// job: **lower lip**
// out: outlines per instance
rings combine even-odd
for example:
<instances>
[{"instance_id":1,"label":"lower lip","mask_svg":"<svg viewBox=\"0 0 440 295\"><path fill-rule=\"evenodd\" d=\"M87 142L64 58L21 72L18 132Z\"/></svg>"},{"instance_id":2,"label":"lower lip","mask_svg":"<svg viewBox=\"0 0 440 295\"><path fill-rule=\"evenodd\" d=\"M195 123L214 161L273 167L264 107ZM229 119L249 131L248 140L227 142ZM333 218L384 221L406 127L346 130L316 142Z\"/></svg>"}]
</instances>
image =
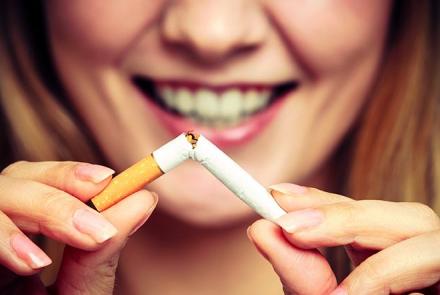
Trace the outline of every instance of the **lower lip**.
<instances>
[{"instance_id":1,"label":"lower lip","mask_svg":"<svg viewBox=\"0 0 440 295\"><path fill-rule=\"evenodd\" d=\"M177 116L165 111L158 106L146 97L144 93L138 90L148 104L151 111L156 117L173 136L176 136L182 133L190 130L202 134L215 144L220 147L224 148L233 147L245 144L249 142L257 136L274 118L281 108L287 97L289 92L285 94L269 107L261 112L248 118L241 124L230 128L218 129L201 126L193 121L183 117Z\"/></svg>"}]
</instances>

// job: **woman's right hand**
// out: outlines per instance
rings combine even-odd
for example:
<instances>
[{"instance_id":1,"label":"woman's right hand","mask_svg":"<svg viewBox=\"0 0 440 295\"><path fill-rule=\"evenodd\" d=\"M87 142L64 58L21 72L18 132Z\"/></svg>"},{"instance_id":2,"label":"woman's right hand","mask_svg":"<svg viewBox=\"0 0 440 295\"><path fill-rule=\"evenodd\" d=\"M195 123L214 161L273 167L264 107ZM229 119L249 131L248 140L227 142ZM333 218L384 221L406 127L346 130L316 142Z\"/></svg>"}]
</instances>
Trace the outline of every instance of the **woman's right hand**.
<instances>
[{"instance_id":1,"label":"woman's right hand","mask_svg":"<svg viewBox=\"0 0 440 295\"><path fill-rule=\"evenodd\" d=\"M3 170L0 175L0 267L2 267L0 279L0 293L22 292L26 294L112 294L115 273L119 255L128 237L147 220L157 203L157 196L144 190L137 192L100 214L84 204L107 185L114 171L103 166L74 162L16 162ZM66 244L62 263L55 284L48 290L43 285L36 274L44 267L51 263L50 258L35 244L25 234L40 234Z\"/></svg>"}]
</instances>

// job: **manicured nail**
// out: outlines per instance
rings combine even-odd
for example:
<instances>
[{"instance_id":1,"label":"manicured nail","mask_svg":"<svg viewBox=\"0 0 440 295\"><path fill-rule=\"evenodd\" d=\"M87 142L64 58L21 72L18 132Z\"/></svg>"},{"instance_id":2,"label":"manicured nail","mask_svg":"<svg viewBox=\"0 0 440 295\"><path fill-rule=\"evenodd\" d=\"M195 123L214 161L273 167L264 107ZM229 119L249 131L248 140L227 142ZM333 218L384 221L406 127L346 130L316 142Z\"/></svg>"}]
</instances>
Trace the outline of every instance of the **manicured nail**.
<instances>
[{"instance_id":1,"label":"manicured nail","mask_svg":"<svg viewBox=\"0 0 440 295\"><path fill-rule=\"evenodd\" d=\"M272 190L280 192L284 194L303 194L307 193L308 189L307 187L301 186L296 184L288 183L280 183L282 184L277 184L269 186L269 190Z\"/></svg>"},{"instance_id":2,"label":"manicured nail","mask_svg":"<svg viewBox=\"0 0 440 295\"><path fill-rule=\"evenodd\" d=\"M154 201L153 202L151 207L150 210L153 210L157 204L158 202L159 197L157 193L155 192L151 192L151 193L153 196Z\"/></svg>"},{"instance_id":3,"label":"manicured nail","mask_svg":"<svg viewBox=\"0 0 440 295\"><path fill-rule=\"evenodd\" d=\"M256 249L264 258L268 260L268 256L260 247L255 241L251 235L250 232L251 227L250 225L247 229L246 233L248 238L252 243Z\"/></svg>"},{"instance_id":4,"label":"manicured nail","mask_svg":"<svg viewBox=\"0 0 440 295\"><path fill-rule=\"evenodd\" d=\"M82 233L87 234L91 237L98 243L102 243L107 240L113 237L117 233L117 229L100 214L97 212L86 209L78 209L73 216L73 222L76 228Z\"/></svg>"},{"instance_id":5,"label":"manicured nail","mask_svg":"<svg viewBox=\"0 0 440 295\"><path fill-rule=\"evenodd\" d=\"M132 230L129 234L128 236L130 236L134 234L141 226L143 226L150 216L150 214L147 214Z\"/></svg>"},{"instance_id":6,"label":"manicured nail","mask_svg":"<svg viewBox=\"0 0 440 295\"><path fill-rule=\"evenodd\" d=\"M323 215L320 211L313 209L304 209L306 210L294 211L286 214L277 219L276 223L280 226L287 232L292 233L315 226L319 225L324 219Z\"/></svg>"},{"instance_id":7,"label":"manicured nail","mask_svg":"<svg viewBox=\"0 0 440 295\"><path fill-rule=\"evenodd\" d=\"M250 233L251 226L249 226L246 231L247 236L250 241L254 243L254 241Z\"/></svg>"},{"instance_id":8,"label":"manicured nail","mask_svg":"<svg viewBox=\"0 0 440 295\"><path fill-rule=\"evenodd\" d=\"M33 269L39 269L48 265L52 263L52 260L36 245L26 236L24 234L18 233L11 237L11 246L14 250L19 258L24 261L27 265Z\"/></svg>"},{"instance_id":9,"label":"manicured nail","mask_svg":"<svg viewBox=\"0 0 440 295\"><path fill-rule=\"evenodd\" d=\"M103 181L115 173L115 171L109 168L104 166L85 163L82 163L77 165L75 169L75 173L78 177L80 179L84 181L90 181L96 184L97 184Z\"/></svg>"},{"instance_id":10,"label":"manicured nail","mask_svg":"<svg viewBox=\"0 0 440 295\"><path fill-rule=\"evenodd\" d=\"M341 286L338 287L333 291L329 294L332 295L348 295L348 293L345 288L344 288Z\"/></svg>"},{"instance_id":11,"label":"manicured nail","mask_svg":"<svg viewBox=\"0 0 440 295\"><path fill-rule=\"evenodd\" d=\"M133 229L129 234L129 236L133 235L140 227L144 225L147 220L148 220L157 204L158 200L158 194L154 192L150 192L153 196L154 200L150 208L146 214L146 215Z\"/></svg>"}]
</instances>

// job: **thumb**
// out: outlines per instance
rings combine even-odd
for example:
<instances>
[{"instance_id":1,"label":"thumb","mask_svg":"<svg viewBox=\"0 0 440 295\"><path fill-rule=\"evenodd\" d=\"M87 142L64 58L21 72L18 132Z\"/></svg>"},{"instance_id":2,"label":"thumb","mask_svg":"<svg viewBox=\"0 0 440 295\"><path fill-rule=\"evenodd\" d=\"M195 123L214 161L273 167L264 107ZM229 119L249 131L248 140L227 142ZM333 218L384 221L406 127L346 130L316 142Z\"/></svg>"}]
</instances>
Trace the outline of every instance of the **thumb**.
<instances>
[{"instance_id":1,"label":"thumb","mask_svg":"<svg viewBox=\"0 0 440 295\"><path fill-rule=\"evenodd\" d=\"M104 217L109 221L117 228L118 232L113 238L105 242L102 247L95 251L86 251L70 247L66 247L64 254L62 263L57 280L52 287L56 294L113 294L115 275L120 252L124 247L129 236L137 230L149 217L156 205L158 200L156 194L142 190L130 196L103 212Z\"/></svg>"},{"instance_id":2,"label":"thumb","mask_svg":"<svg viewBox=\"0 0 440 295\"><path fill-rule=\"evenodd\" d=\"M255 245L257 249L272 265L281 280L285 294L327 294L337 286L336 278L325 258L315 249L303 249L297 248L286 240L281 230L277 225L265 220L259 220L252 225L248 231L248 236Z\"/></svg>"}]
</instances>

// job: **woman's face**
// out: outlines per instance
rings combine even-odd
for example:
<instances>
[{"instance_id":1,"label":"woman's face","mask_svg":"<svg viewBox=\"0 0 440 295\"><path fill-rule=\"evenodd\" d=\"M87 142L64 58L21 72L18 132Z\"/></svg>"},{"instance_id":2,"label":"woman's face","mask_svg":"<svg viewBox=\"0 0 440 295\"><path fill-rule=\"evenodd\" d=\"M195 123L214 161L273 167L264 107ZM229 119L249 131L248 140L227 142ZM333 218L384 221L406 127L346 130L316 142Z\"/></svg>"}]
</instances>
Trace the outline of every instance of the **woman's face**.
<instances>
[{"instance_id":1,"label":"woman's face","mask_svg":"<svg viewBox=\"0 0 440 295\"><path fill-rule=\"evenodd\" d=\"M376 76L381 59L390 12L391 0L328 0L314 1L288 0L135 0L119 1L97 0L75 0L67 5L65 1L47 1L49 36L56 65L66 89L112 165L120 170L126 168L183 131L196 130L206 135L264 185L282 182L308 183L318 176L329 156L358 115ZM248 217L253 213L212 176L195 162L187 162L151 185L151 190L159 192L162 209L186 221L199 225L230 224Z\"/></svg>"}]
</instances>

